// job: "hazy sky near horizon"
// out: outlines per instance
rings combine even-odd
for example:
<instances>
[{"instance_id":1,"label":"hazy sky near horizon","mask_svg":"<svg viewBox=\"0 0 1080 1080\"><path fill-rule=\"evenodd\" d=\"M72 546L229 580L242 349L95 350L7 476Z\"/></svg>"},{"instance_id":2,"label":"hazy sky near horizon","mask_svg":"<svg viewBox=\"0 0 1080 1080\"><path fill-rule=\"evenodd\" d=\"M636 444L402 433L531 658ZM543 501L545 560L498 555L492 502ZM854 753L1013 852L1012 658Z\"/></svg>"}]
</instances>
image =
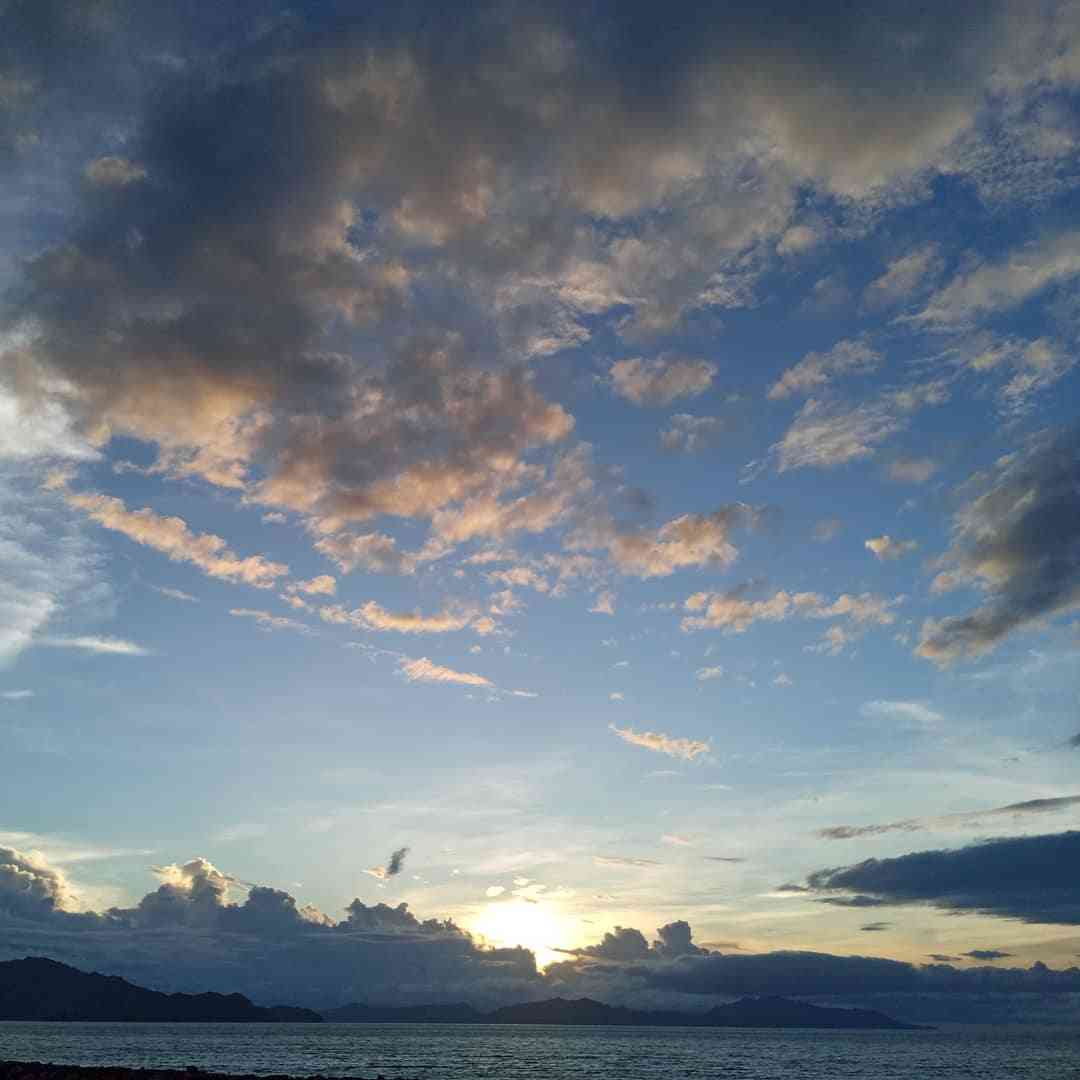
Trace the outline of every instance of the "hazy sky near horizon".
<instances>
[{"instance_id":1,"label":"hazy sky near horizon","mask_svg":"<svg viewBox=\"0 0 1080 1080\"><path fill-rule=\"evenodd\" d=\"M34 3L0 5L0 828L0 909L26 931L31 892L53 913L128 907L158 884L189 900L210 879L216 904L268 885L337 919L353 897L455 922L495 946L525 945L546 965L622 926L645 932L684 920L714 953L802 950L926 963L1072 966L1080 952L1080 715L1080 436L1076 366L1080 329L1080 5L1072 1L929 4L633 4L356 5ZM683 956L665 936L654 960Z\"/></svg>"}]
</instances>

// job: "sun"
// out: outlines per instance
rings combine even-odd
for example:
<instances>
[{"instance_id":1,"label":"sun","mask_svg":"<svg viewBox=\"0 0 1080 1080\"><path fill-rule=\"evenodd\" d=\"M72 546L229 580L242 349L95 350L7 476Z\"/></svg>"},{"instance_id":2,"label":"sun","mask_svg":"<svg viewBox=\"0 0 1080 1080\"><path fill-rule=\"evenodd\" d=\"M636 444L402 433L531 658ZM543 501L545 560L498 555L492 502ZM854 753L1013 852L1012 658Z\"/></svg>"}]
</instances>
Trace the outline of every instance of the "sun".
<instances>
[{"instance_id":1,"label":"sun","mask_svg":"<svg viewBox=\"0 0 1080 1080\"><path fill-rule=\"evenodd\" d=\"M537 967L543 969L556 960L566 957L557 950L573 946L577 935L573 921L544 903L533 903L520 898L489 903L483 911L470 921L469 928L489 945L500 947L524 946L535 954Z\"/></svg>"}]
</instances>

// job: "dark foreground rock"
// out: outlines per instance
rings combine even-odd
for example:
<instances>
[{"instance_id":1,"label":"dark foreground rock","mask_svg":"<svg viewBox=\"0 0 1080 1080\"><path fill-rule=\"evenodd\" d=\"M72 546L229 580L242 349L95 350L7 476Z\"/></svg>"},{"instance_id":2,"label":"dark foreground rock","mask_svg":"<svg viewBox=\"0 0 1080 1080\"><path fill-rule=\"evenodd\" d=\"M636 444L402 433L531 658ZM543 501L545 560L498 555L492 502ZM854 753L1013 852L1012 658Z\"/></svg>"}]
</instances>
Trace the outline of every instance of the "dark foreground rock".
<instances>
[{"instance_id":1,"label":"dark foreground rock","mask_svg":"<svg viewBox=\"0 0 1080 1080\"><path fill-rule=\"evenodd\" d=\"M103 1067L93 1067L49 1064L45 1063L0 1061L0 1080L299 1080L286 1074L228 1074L208 1072L194 1067L183 1069L135 1069L109 1066ZM319 1075L302 1080L358 1080L358 1078L337 1078ZM390 1078L380 1075L372 1080L409 1080L401 1077Z\"/></svg>"}]
</instances>

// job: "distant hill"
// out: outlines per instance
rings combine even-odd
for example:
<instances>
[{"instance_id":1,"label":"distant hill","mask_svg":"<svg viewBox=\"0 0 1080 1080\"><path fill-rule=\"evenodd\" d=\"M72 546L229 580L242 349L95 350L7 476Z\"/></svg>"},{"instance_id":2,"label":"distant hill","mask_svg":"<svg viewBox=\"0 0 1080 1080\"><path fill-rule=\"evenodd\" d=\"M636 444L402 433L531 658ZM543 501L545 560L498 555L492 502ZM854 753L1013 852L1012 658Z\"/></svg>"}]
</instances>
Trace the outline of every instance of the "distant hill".
<instances>
[{"instance_id":1,"label":"distant hill","mask_svg":"<svg viewBox=\"0 0 1080 1080\"><path fill-rule=\"evenodd\" d=\"M574 999L556 998L544 1001L505 1006L484 1014L466 1005L430 1006L398 1008L354 1004L323 1012L326 1020L338 1022L373 1022L535 1024L594 1026L647 1026L872 1029L912 1030L918 1028L893 1019L877 1011L816 1006L776 996L742 999L730 1004L717 1006L705 1013L685 1013L665 1011L642 1011L610 1006L588 998Z\"/></svg>"},{"instance_id":2,"label":"distant hill","mask_svg":"<svg viewBox=\"0 0 1080 1080\"><path fill-rule=\"evenodd\" d=\"M168 994L139 987L119 977L87 973L58 962L42 958L28 958L0 963L0 1020L62 1021L67 1020L101 1021L240 1022L322 1022L322 1017L312 1010L283 1006L265 1008L257 1006L240 994Z\"/></svg>"},{"instance_id":3,"label":"distant hill","mask_svg":"<svg viewBox=\"0 0 1080 1080\"><path fill-rule=\"evenodd\" d=\"M550 1025L890 1029L915 1029L876 1011L822 1007L780 997L745 998L701 1013L632 1010L589 999L553 999L505 1006L486 1013L465 1004L432 1005L405 1007L352 1004L320 1013L299 1007L258 1007L241 994L168 994L143 988L118 977L86 972L42 957L0 963L0 1020L68 1021L293 1022L408 1023L469 1023Z\"/></svg>"}]
</instances>

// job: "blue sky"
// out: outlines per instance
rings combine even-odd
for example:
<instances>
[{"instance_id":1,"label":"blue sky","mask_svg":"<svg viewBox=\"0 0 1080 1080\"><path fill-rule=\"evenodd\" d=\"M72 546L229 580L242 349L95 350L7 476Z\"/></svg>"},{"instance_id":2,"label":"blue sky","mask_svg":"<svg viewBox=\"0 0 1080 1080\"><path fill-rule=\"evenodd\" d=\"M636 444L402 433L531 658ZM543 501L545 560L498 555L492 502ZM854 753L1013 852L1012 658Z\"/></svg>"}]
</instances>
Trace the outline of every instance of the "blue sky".
<instances>
[{"instance_id":1,"label":"blue sky","mask_svg":"<svg viewBox=\"0 0 1080 1080\"><path fill-rule=\"evenodd\" d=\"M336 920L353 897L451 921L491 947L522 945L588 987L603 934L690 922L697 943L720 955L798 951L978 966L977 949L1063 970L1080 954L1080 910L1039 900L1076 882L1045 851L1076 839L1080 464L1076 406L1080 8L1070 3L951 5L949 12L760 10L493 5L452 24L424 5L356 17L334 5L153 14L131 5L14 4L0 70L0 283L5 288L0 360L0 891L38 890L37 916L10 902L10 952L35 918L124 909L155 889L187 904L210 880L216 905L242 904L252 885L280 890ZM988 841L1024 840L1027 900L929 890L905 856L991 857ZM856 888L818 874L869 859L897 872ZM373 873L400 847L409 849L399 873ZM151 956L139 973L167 983Z\"/></svg>"}]
</instances>

